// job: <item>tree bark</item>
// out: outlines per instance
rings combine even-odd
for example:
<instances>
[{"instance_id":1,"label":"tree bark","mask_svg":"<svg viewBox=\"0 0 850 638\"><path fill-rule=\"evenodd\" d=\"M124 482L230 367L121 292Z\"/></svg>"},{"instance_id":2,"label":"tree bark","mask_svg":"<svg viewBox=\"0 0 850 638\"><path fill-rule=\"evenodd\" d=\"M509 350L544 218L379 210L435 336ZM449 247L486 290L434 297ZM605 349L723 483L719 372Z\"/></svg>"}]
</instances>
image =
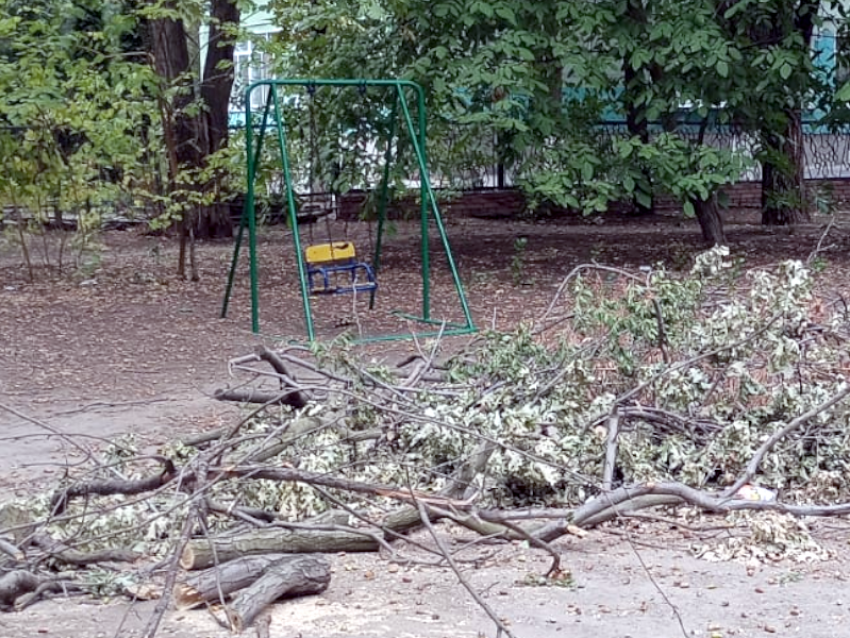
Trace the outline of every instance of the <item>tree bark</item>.
<instances>
[{"instance_id":1,"label":"tree bark","mask_svg":"<svg viewBox=\"0 0 850 638\"><path fill-rule=\"evenodd\" d=\"M804 137L802 127L802 118L800 109L786 111L785 116L786 122L784 131L779 135L772 131L763 131L762 137L767 153L762 163L762 224L767 225L790 225L810 220L805 189L805 162L803 152Z\"/></svg>"},{"instance_id":2,"label":"tree bark","mask_svg":"<svg viewBox=\"0 0 850 638\"><path fill-rule=\"evenodd\" d=\"M175 603L178 609L190 609L209 602L218 603L223 603L222 597L227 598L231 594L248 586L256 580L258 575L275 562L286 556L282 554L265 554L253 556L238 558L193 574L184 582L176 584L173 590Z\"/></svg>"},{"instance_id":3,"label":"tree bark","mask_svg":"<svg viewBox=\"0 0 850 638\"><path fill-rule=\"evenodd\" d=\"M326 590L331 578L329 562L323 557L315 555L285 557L268 566L256 581L240 593L226 611L233 630L237 632L243 632L269 604L283 597L317 594Z\"/></svg>"},{"instance_id":4,"label":"tree bark","mask_svg":"<svg viewBox=\"0 0 850 638\"><path fill-rule=\"evenodd\" d=\"M804 139L802 121L802 104L797 103L793 108L783 108L782 118L783 128L762 128L762 142L766 152L762 164L762 223L766 225L788 225L811 220L805 186L805 172ZM792 20L784 20L778 15L772 28L771 41L779 41L786 35L782 25L790 25L802 39L804 56L809 54L820 0L801 0L796 8L789 2L786 9L794 11ZM791 100L799 102L802 98L791 96Z\"/></svg>"},{"instance_id":5,"label":"tree bark","mask_svg":"<svg viewBox=\"0 0 850 638\"><path fill-rule=\"evenodd\" d=\"M378 545L376 540L366 535L345 531L308 530L304 529L292 530L278 528L257 530L236 536L206 539L196 539L189 542L184 549L180 562L181 567L188 570L208 568L217 562L226 562L239 557L273 553L284 553L288 554L301 553L370 552L377 551Z\"/></svg>"},{"instance_id":6,"label":"tree bark","mask_svg":"<svg viewBox=\"0 0 850 638\"><path fill-rule=\"evenodd\" d=\"M235 0L212 0L208 44L200 91L203 108L198 115L199 121L198 129L203 132L202 144L205 157L218 151L228 144L228 112L234 77L233 65L236 31L240 21L240 11ZM215 175L206 188L216 194L216 201L200 210L194 230L195 237L201 239L231 237L233 228L228 204L221 201L222 175Z\"/></svg>"},{"instance_id":7,"label":"tree bark","mask_svg":"<svg viewBox=\"0 0 850 638\"><path fill-rule=\"evenodd\" d=\"M692 201L693 206L702 231L703 238L709 246L727 245L727 240L723 226L723 222L716 194L706 201L695 197Z\"/></svg>"}]
</instances>

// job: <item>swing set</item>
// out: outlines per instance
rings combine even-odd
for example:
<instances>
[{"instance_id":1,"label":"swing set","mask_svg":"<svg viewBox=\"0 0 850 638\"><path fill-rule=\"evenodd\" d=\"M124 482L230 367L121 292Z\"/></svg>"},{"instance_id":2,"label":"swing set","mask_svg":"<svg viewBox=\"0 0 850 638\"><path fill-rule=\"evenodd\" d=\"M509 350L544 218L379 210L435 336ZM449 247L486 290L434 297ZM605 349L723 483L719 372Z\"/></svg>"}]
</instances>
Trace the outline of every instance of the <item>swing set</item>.
<instances>
[{"instance_id":1,"label":"swing set","mask_svg":"<svg viewBox=\"0 0 850 638\"><path fill-rule=\"evenodd\" d=\"M276 79L254 82L245 91L247 188L220 316L226 318L246 228L248 237L252 331L260 334L260 315L257 240L256 183L264 142L269 131L276 133L287 218L292 231L307 337L311 343L317 340L310 296L369 293L369 309L374 308L381 262L382 241L386 224L390 171L394 148L401 148L401 137L396 135L399 121L408 137L406 141L414 153L419 175L420 235L421 313L417 315L394 312L397 316L433 327L429 330L405 334L371 336L359 341L392 340L421 337L469 334L476 331L457 268L449 244L445 227L427 168L425 99L422 87L408 80L324 79ZM325 87L338 89L357 88L360 98L365 100L369 90L388 92L392 100L388 130L384 134L384 153L377 208L377 232L371 264L363 260L350 238L335 239L330 232L330 214L338 199L332 191L330 201L317 199L314 191L317 156L315 98L317 90ZM430 232L432 223L436 229L450 272L464 322L456 322L434 319L431 313L431 277ZM286 119L298 110L288 107L284 99L290 91L299 89L306 93L309 113L309 162L308 193L297 193L288 141L294 126ZM313 225L310 226L310 245L303 246L300 230L299 207L303 218L304 212L315 213L313 222L320 215L326 218L328 234L327 241L313 243ZM251 98L255 90L267 95L258 124L251 111ZM414 93L417 121L413 119L407 93ZM356 146L363 142L362 117L358 119Z\"/></svg>"}]
</instances>

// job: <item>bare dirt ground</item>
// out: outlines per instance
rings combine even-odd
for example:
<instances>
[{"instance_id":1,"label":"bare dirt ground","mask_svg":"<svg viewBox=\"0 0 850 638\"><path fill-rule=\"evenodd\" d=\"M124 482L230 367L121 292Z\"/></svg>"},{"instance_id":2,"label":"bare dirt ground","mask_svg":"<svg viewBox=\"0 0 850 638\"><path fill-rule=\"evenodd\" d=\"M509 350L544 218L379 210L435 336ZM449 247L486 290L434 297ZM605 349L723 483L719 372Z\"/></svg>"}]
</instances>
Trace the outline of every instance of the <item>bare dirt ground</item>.
<instances>
[{"instance_id":1,"label":"bare dirt ground","mask_svg":"<svg viewBox=\"0 0 850 638\"><path fill-rule=\"evenodd\" d=\"M60 475L58 464L74 458L45 427L92 438L132 433L149 445L233 421L239 409L212 401L211 391L227 383L227 359L248 352L259 341L275 342L270 335L303 339L304 331L291 239L282 228L271 228L260 237L263 338L250 333L247 267L243 259L228 319L218 318L231 244L199 245L200 283L180 282L173 275L177 249L172 241L131 231L108 233L103 239L102 261L81 273L56 278L40 271L36 283L29 283L13 246L0 247L0 403L20 414L0 408L0 499L29 492L54 482ZM576 582L568 588L522 586L525 573L545 571L545 556L519 546L485 548L494 554L468 566L467 577L521 636L677 636L683 632L670 604L678 608L688 636L764 635L850 636L845 588L847 532L835 521L817 527L816 536L835 551L835 561L810 565L780 564L765 566L750 576L744 564L697 561L688 550L694 540L686 530L641 526L630 531L631 544L617 528L557 543ZM578 220L546 224L466 219L451 220L449 232L477 325L504 329L540 316L561 279L576 265L590 261L635 267L665 262L670 268L685 268L701 241L696 226L668 216L633 221L610 219L594 225ZM445 637L493 635L493 627L447 570L411 565L393 566L375 555L335 556L333 581L326 594L277 606L270 635L285 637L400 636ZM317 333L328 338L344 329L365 335L410 328L388 310L418 311L417 226L400 222L387 242L380 279L379 309L370 313L363 302L345 298L321 299L315 305ZM38 604L26 612L0 616L0 638L41 634L72 637L133 636L151 611L150 603L97 605L68 601ZM808 256L818 243L824 226L816 223L791 233L764 229L742 215L728 226L732 251L752 265ZM850 237L841 223L832 229L823 254L829 288L846 295ZM204 611L171 613L160 635L188 638L225 635ZM434 251L433 317L461 319L447 269ZM409 341L364 346L364 355L392 361L412 349ZM370 245L367 228L337 224L333 237L350 236L365 253ZM313 241L326 240L318 227ZM527 238L524 250L516 239Z\"/></svg>"}]
</instances>

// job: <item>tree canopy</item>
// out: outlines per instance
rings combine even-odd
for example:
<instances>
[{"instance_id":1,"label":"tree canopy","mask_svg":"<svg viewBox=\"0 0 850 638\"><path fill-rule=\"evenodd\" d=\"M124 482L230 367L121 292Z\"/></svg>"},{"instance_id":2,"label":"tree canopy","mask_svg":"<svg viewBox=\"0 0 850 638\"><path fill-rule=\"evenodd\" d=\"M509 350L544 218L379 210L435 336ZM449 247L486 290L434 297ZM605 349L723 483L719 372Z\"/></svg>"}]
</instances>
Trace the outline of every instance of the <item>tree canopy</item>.
<instances>
[{"instance_id":1,"label":"tree canopy","mask_svg":"<svg viewBox=\"0 0 850 638\"><path fill-rule=\"evenodd\" d=\"M496 165L537 204L552 204L589 213L606 210L614 201L632 201L637 210L651 210L657 194L678 198L686 214L698 216L708 241L724 242L719 208L723 187L738 180L748 169L761 168L765 223L792 223L806 218L813 195L805 191L804 118L812 115L819 125L841 131L850 114L842 100L850 94L850 84L837 86L833 67L847 67L847 47L819 50L818 33L829 31L839 43L847 40L846 2L836 0L600 0L523 2L519 0L269 0L266 6L280 30L266 46L271 68L279 75L317 77L406 77L424 85L429 101L433 171L451 176ZM239 26L240 15L251 3L217 0L207 7L193 0L147 4L124 0L12 0L0 22L0 147L4 148L0 194L6 204L41 210L47 201L67 210L95 210L99 201L121 202L129 208L147 207L161 221L181 220L184 238L228 234L230 221L221 203L241 178L239 162L228 159L227 105L233 81L233 46L248 36ZM343 130L354 121L385 121L386 105L375 99L355 113L351 101L333 100L323 115L329 130Z\"/></svg>"},{"instance_id":2,"label":"tree canopy","mask_svg":"<svg viewBox=\"0 0 850 638\"><path fill-rule=\"evenodd\" d=\"M812 35L829 21L839 24L845 8L840 0L616 0L528 3L515 0L362 0L299 2L272 0L270 4L281 24L287 25L279 44L290 62L286 71L293 75L326 77L403 76L427 86L432 108L439 116L434 137L438 148L443 131L454 146L435 158L462 165L456 147L480 151L482 143L495 138L490 159L509 165L518 183L538 198L585 211L603 210L614 200L633 197L639 206L651 207L653 192L673 192L691 213L695 202L706 202L722 185L738 180L748 160L757 159L765 169L765 206L776 210L764 220L773 223L795 221L805 214L807 203L802 193L801 118L807 107L817 105L821 114L836 101L833 74L817 65L834 65L836 58L816 60ZM732 153L705 139L709 133L754 135L753 157ZM689 143L671 143L671 134Z\"/></svg>"}]
</instances>

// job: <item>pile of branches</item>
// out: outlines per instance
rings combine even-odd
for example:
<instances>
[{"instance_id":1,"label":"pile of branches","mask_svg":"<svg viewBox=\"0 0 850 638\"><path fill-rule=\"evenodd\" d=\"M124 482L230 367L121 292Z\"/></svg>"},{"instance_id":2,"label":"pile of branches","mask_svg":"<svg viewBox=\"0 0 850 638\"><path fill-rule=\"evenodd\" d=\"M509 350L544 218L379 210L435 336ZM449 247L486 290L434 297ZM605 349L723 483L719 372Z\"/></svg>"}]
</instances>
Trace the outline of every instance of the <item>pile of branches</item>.
<instances>
[{"instance_id":1,"label":"pile of branches","mask_svg":"<svg viewBox=\"0 0 850 638\"><path fill-rule=\"evenodd\" d=\"M700 256L688 277L673 276L662 269L632 272L592 265L579 267L566 278L541 321L510 334L485 334L453 350L440 339L416 344L416 354L392 365L367 365L344 343L273 351L263 347L229 363L236 385L217 392L216 398L250 405L245 418L227 428L165 446L156 456L144 456L126 438L95 454L86 448L88 474L76 467L57 491L26 503L24 520L1 520L0 605L22 607L49 590L96 587L91 571L72 571L74 566L109 563L114 587L137 593L140 584L153 579L165 594L148 630L152 636L171 597L180 606L225 602L222 624L239 630L251 624L266 605L280 597L321 592L331 580L325 552L385 552L396 559L407 543L436 554L435 564L448 564L505 635L511 631L466 582L436 528L439 522L452 522L491 542L524 540L553 557L546 579L561 577L561 555L552 542L651 508L680 506L720 515L746 510L769 511L791 518L850 514L846 475L850 412L847 408L846 355L850 319L844 302L821 291L807 265L792 261L770 269L740 271L720 248ZM744 497L753 485L770 489L760 501ZM128 547L151 559L130 568ZM434 541L424 545L411 531L424 529Z\"/></svg>"}]
</instances>

